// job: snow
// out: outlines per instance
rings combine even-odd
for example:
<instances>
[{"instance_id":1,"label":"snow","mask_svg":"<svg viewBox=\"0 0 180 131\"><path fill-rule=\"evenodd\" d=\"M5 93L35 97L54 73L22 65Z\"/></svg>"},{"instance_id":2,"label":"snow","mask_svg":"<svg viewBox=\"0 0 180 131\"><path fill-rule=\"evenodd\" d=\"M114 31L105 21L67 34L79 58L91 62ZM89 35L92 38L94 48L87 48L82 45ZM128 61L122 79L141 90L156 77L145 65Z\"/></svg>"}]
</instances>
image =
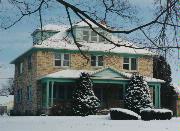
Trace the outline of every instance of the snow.
<instances>
[{"instance_id":1,"label":"snow","mask_svg":"<svg viewBox=\"0 0 180 131\"><path fill-rule=\"evenodd\" d=\"M180 118L174 118L170 120L154 120L150 121L134 120L109 120L109 116L92 116L82 117L62 116L25 116L13 117L3 116L5 117L0 117L0 130L3 131L99 131L103 130L104 131L115 131L119 130L124 131L134 131L132 130L139 131L176 131L180 130L180 126L179 124Z\"/></svg>"},{"instance_id":2,"label":"snow","mask_svg":"<svg viewBox=\"0 0 180 131\"><path fill-rule=\"evenodd\" d=\"M109 78L107 79L120 80L125 80L130 79L132 75L131 73L127 73L122 71L119 71L111 67L104 67L104 68L97 70L77 70L69 69L63 70L53 73L49 74L39 78L39 79L46 78L70 78L74 79L79 78L81 73L84 72L88 73L93 76L94 75L98 73L103 71L104 70L108 69L108 68L115 71L116 72L122 75L123 76L125 77L123 78L112 78L111 76L111 78L107 76L102 77L98 77L101 79L105 79ZM161 83L165 81L159 79L147 77L144 77L144 79L148 82L161 82ZM94 77L93 79L95 79Z\"/></svg>"},{"instance_id":3,"label":"snow","mask_svg":"<svg viewBox=\"0 0 180 131\"><path fill-rule=\"evenodd\" d=\"M111 108L110 111L115 111L119 112L117 111L121 112L134 116L135 116L140 119L141 117L136 113L130 110L121 108Z\"/></svg>"},{"instance_id":4,"label":"snow","mask_svg":"<svg viewBox=\"0 0 180 131\"><path fill-rule=\"evenodd\" d=\"M137 49L126 47L124 46L129 46L136 47L131 43L127 41L121 40L121 39L114 36L112 37L112 41L119 44L120 46L121 47L116 47L112 44L106 43L102 43L94 42L90 43L83 41L85 42L79 42L82 46L80 49L84 51L96 51L107 52L127 54L134 54L149 55L153 55L155 54L145 49ZM58 33L44 41L40 44L34 45L34 48L48 48L57 49L74 50L79 50L77 46L76 46L71 38L67 38L67 36L66 32L60 32Z\"/></svg>"},{"instance_id":5,"label":"snow","mask_svg":"<svg viewBox=\"0 0 180 131\"><path fill-rule=\"evenodd\" d=\"M68 29L69 27L65 25L56 25L52 24L48 24L44 26L43 25L42 30L47 31L63 31ZM41 30L41 28L38 28L38 30Z\"/></svg>"},{"instance_id":6,"label":"snow","mask_svg":"<svg viewBox=\"0 0 180 131\"><path fill-rule=\"evenodd\" d=\"M67 70L63 70L50 74L49 74L41 78L46 78L44 77L49 78L79 78L81 73L83 72L90 73L93 71L85 70L77 70L65 69Z\"/></svg>"},{"instance_id":7,"label":"snow","mask_svg":"<svg viewBox=\"0 0 180 131\"><path fill-rule=\"evenodd\" d=\"M8 103L13 101L14 99L14 95L11 95L7 96L0 96L0 105L4 105Z\"/></svg>"},{"instance_id":8,"label":"snow","mask_svg":"<svg viewBox=\"0 0 180 131\"><path fill-rule=\"evenodd\" d=\"M79 21L81 22L77 22L76 24L73 24L73 26L86 27L90 26L85 22L83 21ZM92 22L88 19L85 19L85 21L87 21L90 25L91 23L91 25L93 28L98 27L97 25ZM107 27L105 25L101 24L102 26Z\"/></svg>"},{"instance_id":9,"label":"snow","mask_svg":"<svg viewBox=\"0 0 180 131\"><path fill-rule=\"evenodd\" d=\"M173 116L173 112L171 110L167 109L153 109L147 108L140 111L151 111L163 113L170 112Z\"/></svg>"}]
</instances>

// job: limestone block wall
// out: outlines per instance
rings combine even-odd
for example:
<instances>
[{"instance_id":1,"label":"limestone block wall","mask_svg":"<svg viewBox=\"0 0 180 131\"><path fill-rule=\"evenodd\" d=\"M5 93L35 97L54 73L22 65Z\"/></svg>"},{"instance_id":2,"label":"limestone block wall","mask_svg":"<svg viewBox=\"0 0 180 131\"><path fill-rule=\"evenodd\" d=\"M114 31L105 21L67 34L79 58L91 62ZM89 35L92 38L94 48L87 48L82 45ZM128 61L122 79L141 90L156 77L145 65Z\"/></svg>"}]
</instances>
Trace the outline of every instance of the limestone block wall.
<instances>
[{"instance_id":1,"label":"limestone block wall","mask_svg":"<svg viewBox=\"0 0 180 131\"><path fill-rule=\"evenodd\" d=\"M19 111L24 112L27 110L31 110L33 112L37 112L40 108L41 110L42 97L42 93L41 95L42 90L42 86L37 79L45 75L59 71L67 68L63 67L55 67L54 64L54 52L52 51L37 51L32 53L32 60L33 58L32 65L32 69L28 71L28 65L27 56L26 56L20 60L24 63L24 70L22 74L18 75L17 70L17 65L18 63L15 64L15 100L15 109ZM71 53L70 56L70 67L67 67L69 68L74 69L78 69L95 70L103 67L91 67L90 61L88 61L79 53ZM153 75L153 61L151 57L139 57L138 60L138 72L143 75L152 77ZM123 56L119 55L107 54L108 55L104 55L104 66L109 66L114 68L118 70L124 71L123 68ZM31 85L32 87L32 101L28 101L27 98L27 86L28 86ZM22 90L23 95L22 102L17 102L17 90L21 88ZM89 59L90 59L90 54L86 54ZM127 70L126 70L126 72L132 72Z\"/></svg>"},{"instance_id":2,"label":"limestone block wall","mask_svg":"<svg viewBox=\"0 0 180 131\"><path fill-rule=\"evenodd\" d=\"M37 59L36 55L38 54L34 53L32 55L32 69L28 69L28 65L27 56L20 60L22 61L19 62L23 62L24 68L22 73L20 74L18 74L18 63L15 64L15 92L14 98L15 96L14 102L14 106L15 110L20 112L22 113L26 113L24 112L29 111L33 112L37 110L37 89L36 82L37 82L35 78L36 78L37 74L36 75L37 67L36 69ZM27 97L28 92L27 91L27 87L30 86L32 87L32 100L28 100ZM22 89L22 101L18 102L17 99L17 93L18 89Z\"/></svg>"}]
</instances>

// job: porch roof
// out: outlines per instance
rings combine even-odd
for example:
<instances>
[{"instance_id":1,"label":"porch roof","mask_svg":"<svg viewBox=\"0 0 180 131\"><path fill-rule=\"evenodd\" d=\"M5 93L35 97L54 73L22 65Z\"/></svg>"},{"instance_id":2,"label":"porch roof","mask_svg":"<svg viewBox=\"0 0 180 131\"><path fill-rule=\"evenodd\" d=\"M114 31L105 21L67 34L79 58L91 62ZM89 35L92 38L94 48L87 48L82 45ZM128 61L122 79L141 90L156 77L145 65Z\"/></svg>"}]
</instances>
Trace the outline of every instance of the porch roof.
<instances>
[{"instance_id":1,"label":"porch roof","mask_svg":"<svg viewBox=\"0 0 180 131\"><path fill-rule=\"evenodd\" d=\"M77 70L69 69L63 70L53 73L49 74L39 78L39 80L48 79L75 79L79 78L81 73L84 72L88 73L89 75L90 73L91 78L95 80L107 80L105 79L112 80L117 80L126 81L130 80L130 79L132 75L131 73L128 73L114 69L110 67L106 67L98 70ZM145 76L144 78L147 82L154 83L164 83L164 80L148 77Z\"/></svg>"}]
</instances>

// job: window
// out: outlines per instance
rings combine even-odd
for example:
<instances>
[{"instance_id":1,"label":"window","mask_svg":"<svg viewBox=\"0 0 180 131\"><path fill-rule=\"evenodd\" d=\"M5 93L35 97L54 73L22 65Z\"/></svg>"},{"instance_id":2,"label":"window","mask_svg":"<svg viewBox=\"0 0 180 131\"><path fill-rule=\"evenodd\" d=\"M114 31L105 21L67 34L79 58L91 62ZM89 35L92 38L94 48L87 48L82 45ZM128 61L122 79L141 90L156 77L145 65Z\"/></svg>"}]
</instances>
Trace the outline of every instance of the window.
<instances>
[{"instance_id":1,"label":"window","mask_svg":"<svg viewBox=\"0 0 180 131\"><path fill-rule=\"evenodd\" d=\"M137 70L137 59L135 58L131 58L131 70Z\"/></svg>"},{"instance_id":2,"label":"window","mask_svg":"<svg viewBox=\"0 0 180 131\"><path fill-rule=\"evenodd\" d=\"M137 70L137 58L124 58L123 61L123 69L128 70Z\"/></svg>"},{"instance_id":3,"label":"window","mask_svg":"<svg viewBox=\"0 0 180 131\"><path fill-rule=\"evenodd\" d=\"M18 74L21 74L23 71L24 66L23 68L23 62L22 62L17 65L18 70L17 68L18 72Z\"/></svg>"},{"instance_id":4,"label":"window","mask_svg":"<svg viewBox=\"0 0 180 131\"><path fill-rule=\"evenodd\" d=\"M99 42L105 42L105 39L101 36L99 36ZM100 35L101 33L104 37L105 35L105 33L104 32L100 32Z\"/></svg>"},{"instance_id":5,"label":"window","mask_svg":"<svg viewBox=\"0 0 180 131\"><path fill-rule=\"evenodd\" d=\"M87 30L83 30L83 40L85 41L89 41L89 31Z\"/></svg>"},{"instance_id":6,"label":"window","mask_svg":"<svg viewBox=\"0 0 180 131\"><path fill-rule=\"evenodd\" d=\"M83 37L82 35L83 39L82 37L83 41L85 41L90 42L88 41L93 42L105 42L105 39L97 34L95 31L89 30L84 30L82 31ZM106 36L105 32L100 31L102 32L97 31L104 36Z\"/></svg>"},{"instance_id":7,"label":"window","mask_svg":"<svg viewBox=\"0 0 180 131\"><path fill-rule=\"evenodd\" d=\"M64 100L65 98L65 88L64 87L60 87L59 89L58 87L58 97L60 100Z\"/></svg>"},{"instance_id":8,"label":"window","mask_svg":"<svg viewBox=\"0 0 180 131\"><path fill-rule=\"evenodd\" d=\"M27 100L31 101L32 99L32 86L27 86Z\"/></svg>"},{"instance_id":9,"label":"window","mask_svg":"<svg viewBox=\"0 0 180 131\"><path fill-rule=\"evenodd\" d=\"M70 65L70 55L68 54L55 53L55 66L65 66L65 67Z\"/></svg>"},{"instance_id":10,"label":"window","mask_svg":"<svg viewBox=\"0 0 180 131\"><path fill-rule=\"evenodd\" d=\"M93 42L97 42L98 40L98 36L96 32L92 31L91 32L91 41Z\"/></svg>"},{"instance_id":11,"label":"window","mask_svg":"<svg viewBox=\"0 0 180 131\"><path fill-rule=\"evenodd\" d=\"M103 56L96 56L92 55L91 58L91 66L103 66Z\"/></svg>"},{"instance_id":12,"label":"window","mask_svg":"<svg viewBox=\"0 0 180 131\"><path fill-rule=\"evenodd\" d=\"M124 58L123 63L123 69L129 70L129 66L130 62L129 64L129 58Z\"/></svg>"},{"instance_id":13,"label":"window","mask_svg":"<svg viewBox=\"0 0 180 131\"><path fill-rule=\"evenodd\" d=\"M30 56L32 55L28 56L28 69L32 69L32 56Z\"/></svg>"},{"instance_id":14,"label":"window","mask_svg":"<svg viewBox=\"0 0 180 131\"><path fill-rule=\"evenodd\" d=\"M17 92L17 102L21 102L22 100L22 89L18 89Z\"/></svg>"}]
</instances>

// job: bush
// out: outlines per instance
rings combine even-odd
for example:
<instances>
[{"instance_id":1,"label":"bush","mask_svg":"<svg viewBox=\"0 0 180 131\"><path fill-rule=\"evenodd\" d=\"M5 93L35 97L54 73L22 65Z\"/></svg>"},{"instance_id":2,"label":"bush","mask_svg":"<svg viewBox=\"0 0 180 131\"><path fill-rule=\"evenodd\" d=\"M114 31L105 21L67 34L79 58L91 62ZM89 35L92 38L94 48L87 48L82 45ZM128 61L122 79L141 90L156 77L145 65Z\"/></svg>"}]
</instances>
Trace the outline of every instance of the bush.
<instances>
[{"instance_id":1,"label":"bush","mask_svg":"<svg viewBox=\"0 0 180 131\"><path fill-rule=\"evenodd\" d=\"M144 120L168 120L166 119L170 120L172 118L173 114L171 110L165 109L145 109L141 111L141 119Z\"/></svg>"},{"instance_id":2,"label":"bush","mask_svg":"<svg viewBox=\"0 0 180 131\"><path fill-rule=\"evenodd\" d=\"M72 115L72 110L68 107L62 107L62 105L54 105L50 110L49 115L52 116L68 116Z\"/></svg>"},{"instance_id":3,"label":"bush","mask_svg":"<svg viewBox=\"0 0 180 131\"><path fill-rule=\"evenodd\" d=\"M136 120L140 119L140 116L136 113L127 109L117 108L111 108L110 111L110 116L112 120Z\"/></svg>"},{"instance_id":4,"label":"bush","mask_svg":"<svg viewBox=\"0 0 180 131\"><path fill-rule=\"evenodd\" d=\"M151 101L150 91L149 87L147 83L143 77L143 76L138 75L134 74L132 77L127 89L126 90L125 98L124 100L125 108L126 108L139 114L140 114L140 110L146 108L152 108L153 106L152 99Z\"/></svg>"}]
</instances>

